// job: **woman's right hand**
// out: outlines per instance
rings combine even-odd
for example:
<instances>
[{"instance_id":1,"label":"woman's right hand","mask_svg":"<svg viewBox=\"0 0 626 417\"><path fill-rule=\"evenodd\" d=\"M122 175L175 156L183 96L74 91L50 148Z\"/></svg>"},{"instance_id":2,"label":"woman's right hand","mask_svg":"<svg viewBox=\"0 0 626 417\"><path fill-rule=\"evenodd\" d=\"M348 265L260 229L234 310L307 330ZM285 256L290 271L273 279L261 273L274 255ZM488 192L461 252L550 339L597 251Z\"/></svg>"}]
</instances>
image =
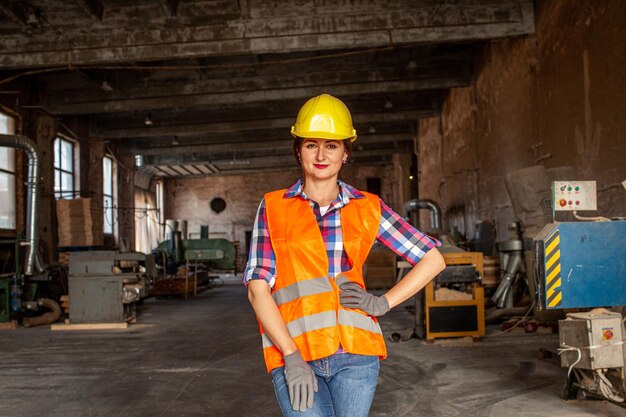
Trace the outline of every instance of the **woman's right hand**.
<instances>
[{"instance_id":1,"label":"woman's right hand","mask_svg":"<svg viewBox=\"0 0 626 417\"><path fill-rule=\"evenodd\" d=\"M294 352L284 356L285 365L284 372L287 384L293 410L303 412L312 407L314 398L314 392L318 391L317 379L311 367L302 357L298 349Z\"/></svg>"}]
</instances>

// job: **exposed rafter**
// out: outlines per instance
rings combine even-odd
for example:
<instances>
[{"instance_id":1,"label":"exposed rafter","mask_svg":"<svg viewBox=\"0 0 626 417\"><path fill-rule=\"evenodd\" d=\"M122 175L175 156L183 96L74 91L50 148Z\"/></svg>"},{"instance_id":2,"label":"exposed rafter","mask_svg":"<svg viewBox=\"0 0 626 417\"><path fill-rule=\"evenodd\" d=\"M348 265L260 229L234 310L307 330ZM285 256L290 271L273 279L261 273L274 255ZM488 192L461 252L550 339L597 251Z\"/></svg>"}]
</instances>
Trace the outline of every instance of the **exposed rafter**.
<instances>
[{"instance_id":1,"label":"exposed rafter","mask_svg":"<svg viewBox=\"0 0 626 417\"><path fill-rule=\"evenodd\" d=\"M7 36L0 45L0 68L25 68L75 65L91 65L159 60L215 56L227 54L237 55L386 47L420 43L461 42L527 34L534 32L533 0L525 0L496 2L484 1L458 2L448 5L419 3L412 8L369 11L361 9L361 13L339 13L299 16L270 15L246 19L232 18L218 25L192 26L183 22L176 27L120 29L105 26L87 32L77 31L70 33L72 44L52 30L44 37L34 40L25 36ZM116 39L115 44L111 44L110 39Z\"/></svg>"},{"instance_id":2,"label":"exposed rafter","mask_svg":"<svg viewBox=\"0 0 626 417\"><path fill-rule=\"evenodd\" d=\"M284 139L280 139L257 141L253 139L246 142L222 143L207 143L199 145L182 145L159 147L130 147L134 152L139 153L145 156L158 156L163 155L168 156L189 155L187 156L217 154L233 152L236 149L252 151L282 151L286 152L291 150L292 141L288 136ZM412 135L408 132L403 133L371 134L360 135L355 146L360 146L392 144L407 141L412 141Z\"/></svg>"},{"instance_id":3,"label":"exposed rafter","mask_svg":"<svg viewBox=\"0 0 626 417\"><path fill-rule=\"evenodd\" d=\"M417 119L440 114L447 89L471 85L486 40L534 33L534 0L456 0L452 1L378 0L365 1L345 0L218 0L150 0L132 1L110 0L77 0L71 3L48 0L0 1L0 12L12 17L19 29L5 17L0 45L0 72L21 77L14 85L37 86L32 102L69 126L80 125L79 133L89 140L114 141L119 151L143 155L147 173L169 177L240 174L250 172L296 169L289 130L301 105L309 98L320 93L334 94L350 108L358 135L351 164L392 164L397 153L414 153ZM22 33L39 26L37 33ZM44 7L45 14L31 6Z\"/></svg>"},{"instance_id":4,"label":"exposed rafter","mask_svg":"<svg viewBox=\"0 0 626 417\"><path fill-rule=\"evenodd\" d=\"M306 87L265 89L253 91L210 92L151 97L122 99L102 101L91 101L89 97L80 102L68 103L52 102L49 110L54 114L67 114L113 113L117 112L151 110L177 108L189 108L197 106L218 105L237 105L295 99L302 100L315 95L332 91L334 95L342 96L389 93L410 91L442 89L469 85L470 79L467 75L457 77L425 79L415 79L399 81L366 82L347 84L323 84Z\"/></svg>"},{"instance_id":5,"label":"exposed rafter","mask_svg":"<svg viewBox=\"0 0 626 417\"><path fill-rule=\"evenodd\" d=\"M164 11L167 15L168 16L172 17L177 16L178 12L178 8L180 3L180 0L159 0Z\"/></svg>"},{"instance_id":6,"label":"exposed rafter","mask_svg":"<svg viewBox=\"0 0 626 417\"><path fill-rule=\"evenodd\" d=\"M76 1L90 18L96 19L102 21L104 14L104 6L101 0L76 0Z\"/></svg>"},{"instance_id":7,"label":"exposed rafter","mask_svg":"<svg viewBox=\"0 0 626 417\"><path fill-rule=\"evenodd\" d=\"M8 17L15 23L18 25L23 32L30 33L32 27L30 26L40 19L35 15L37 14L35 9L27 3L15 1L0 2L0 11Z\"/></svg>"},{"instance_id":8,"label":"exposed rafter","mask_svg":"<svg viewBox=\"0 0 626 417\"><path fill-rule=\"evenodd\" d=\"M270 155L241 156L234 154L229 157L215 157L211 155L152 155L144 157L145 166L168 166L201 165L209 163L216 167L221 171L240 168L283 167L295 166L296 163L292 152L284 151L277 151ZM411 151L411 142L408 141L395 148L390 148L379 150L367 150L355 152L352 157L355 160L359 158L379 158L396 153L402 153Z\"/></svg>"},{"instance_id":9,"label":"exposed rafter","mask_svg":"<svg viewBox=\"0 0 626 417\"><path fill-rule=\"evenodd\" d=\"M155 126L146 126L130 128L104 129L93 132L94 136L103 139L121 139L154 137L175 135L179 137L209 133L213 134L237 132L279 128L286 129L293 123L294 119L290 118L283 118L259 120L248 120L232 122L213 122L193 124ZM420 117L432 116L436 112L435 107L427 110L380 113L373 113L353 114L353 122L357 125L363 125L384 122L416 121Z\"/></svg>"}]
</instances>

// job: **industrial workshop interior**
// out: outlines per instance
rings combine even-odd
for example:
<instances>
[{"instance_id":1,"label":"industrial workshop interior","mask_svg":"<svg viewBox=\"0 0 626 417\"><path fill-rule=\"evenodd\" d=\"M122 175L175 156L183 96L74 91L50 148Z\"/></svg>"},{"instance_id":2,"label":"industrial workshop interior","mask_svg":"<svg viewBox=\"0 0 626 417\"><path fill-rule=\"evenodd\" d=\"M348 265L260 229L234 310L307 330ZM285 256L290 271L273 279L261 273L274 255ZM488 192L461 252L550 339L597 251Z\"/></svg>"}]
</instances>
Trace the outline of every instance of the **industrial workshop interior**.
<instances>
[{"instance_id":1,"label":"industrial workshop interior","mask_svg":"<svg viewBox=\"0 0 626 417\"><path fill-rule=\"evenodd\" d=\"M122 416L153 417L323 415L297 409L299 400L322 401L321 385L339 380L317 374L312 362L360 358L379 368L366 411L345 410L331 392L332 416L400 416L581 417L626 415L626 308L626 2L619 0L334 0L0 0L0 417ZM322 183L334 191L328 208L310 192ZM375 311L343 304L354 294L383 308ZM297 389L287 392L287 411L282 407L278 378ZM294 359L312 379L296 386ZM442 265L426 279L424 275L436 255ZM323 356L311 346L325 343L334 349ZM415 290L398 301L396 294L411 286ZM355 382L348 394L365 398ZM257 288L270 303L261 309Z\"/></svg>"}]
</instances>

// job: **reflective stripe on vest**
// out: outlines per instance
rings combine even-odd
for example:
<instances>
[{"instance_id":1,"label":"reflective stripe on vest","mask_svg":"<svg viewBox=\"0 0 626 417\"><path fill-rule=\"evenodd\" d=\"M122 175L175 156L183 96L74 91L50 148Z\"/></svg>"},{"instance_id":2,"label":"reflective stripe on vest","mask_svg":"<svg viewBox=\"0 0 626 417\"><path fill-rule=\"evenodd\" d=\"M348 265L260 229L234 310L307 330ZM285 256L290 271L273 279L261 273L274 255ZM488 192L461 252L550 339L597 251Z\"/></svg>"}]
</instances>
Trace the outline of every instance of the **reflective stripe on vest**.
<instances>
[{"instance_id":1,"label":"reflective stripe on vest","mask_svg":"<svg viewBox=\"0 0 626 417\"><path fill-rule=\"evenodd\" d=\"M329 277L319 277L321 278L316 278L298 282L275 291L272 295L278 306L295 300L301 297L319 294L327 292L332 293L333 289L329 281Z\"/></svg>"},{"instance_id":2,"label":"reflective stripe on vest","mask_svg":"<svg viewBox=\"0 0 626 417\"><path fill-rule=\"evenodd\" d=\"M294 338L306 332L312 331L335 326L339 324L359 328L374 333L382 335L379 324L370 317L351 310L341 309L337 313L333 310L302 317L290 322L286 324L290 334ZM291 285L275 292L273 296L278 306L282 305L304 296L325 293L332 293L332 287L329 282L329 278L323 277L294 283ZM275 346L265 333L262 335L263 343L263 348ZM348 278L341 274L337 276L336 282L349 282Z\"/></svg>"},{"instance_id":3,"label":"reflective stripe on vest","mask_svg":"<svg viewBox=\"0 0 626 417\"><path fill-rule=\"evenodd\" d=\"M378 323L376 322L369 316L361 314L355 311L350 310L340 309L338 312L338 316L339 324L353 327L357 328L381 335L382 335L382 331Z\"/></svg>"},{"instance_id":4,"label":"reflective stripe on vest","mask_svg":"<svg viewBox=\"0 0 626 417\"><path fill-rule=\"evenodd\" d=\"M325 328L336 326L337 322L336 311L327 311L321 313L305 316L288 323L287 322L287 327L292 338L294 338L304 333ZM263 348L275 346L265 333L262 335L263 341Z\"/></svg>"}]
</instances>

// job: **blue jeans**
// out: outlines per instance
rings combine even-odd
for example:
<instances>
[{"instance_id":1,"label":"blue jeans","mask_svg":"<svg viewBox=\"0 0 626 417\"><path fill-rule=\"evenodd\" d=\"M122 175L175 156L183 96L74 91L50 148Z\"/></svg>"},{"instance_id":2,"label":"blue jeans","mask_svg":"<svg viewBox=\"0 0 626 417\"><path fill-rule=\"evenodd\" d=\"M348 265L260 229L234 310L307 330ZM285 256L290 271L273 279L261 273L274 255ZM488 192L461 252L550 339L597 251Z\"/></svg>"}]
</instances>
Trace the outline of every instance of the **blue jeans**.
<instances>
[{"instance_id":1,"label":"blue jeans","mask_svg":"<svg viewBox=\"0 0 626 417\"><path fill-rule=\"evenodd\" d=\"M318 390L315 394L313 407L303 412L293 410L291 404L287 386L284 375L284 366L270 371L279 405L284 417L367 417L378 381L379 367L379 359L375 356L366 356L344 353L308 362L313 369L318 381Z\"/></svg>"}]
</instances>

